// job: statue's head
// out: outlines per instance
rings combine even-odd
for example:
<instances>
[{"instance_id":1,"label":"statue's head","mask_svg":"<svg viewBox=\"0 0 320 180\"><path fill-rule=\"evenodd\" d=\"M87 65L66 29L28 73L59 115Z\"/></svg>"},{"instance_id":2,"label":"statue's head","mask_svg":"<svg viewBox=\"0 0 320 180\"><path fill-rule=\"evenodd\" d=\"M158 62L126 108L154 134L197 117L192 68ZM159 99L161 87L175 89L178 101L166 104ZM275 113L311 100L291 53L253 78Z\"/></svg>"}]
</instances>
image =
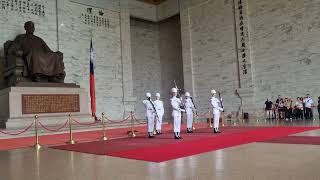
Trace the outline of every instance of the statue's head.
<instances>
[{"instance_id":1,"label":"statue's head","mask_svg":"<svg viewBox=\"0 0 320 180\"><path fill-rule=\"evenodd\" d=\"M34 23L31 21L29 21L25 23L24 26L25 29L27 34L33 34L35 29L34 27Z\"/></svg>"}]
</instances>

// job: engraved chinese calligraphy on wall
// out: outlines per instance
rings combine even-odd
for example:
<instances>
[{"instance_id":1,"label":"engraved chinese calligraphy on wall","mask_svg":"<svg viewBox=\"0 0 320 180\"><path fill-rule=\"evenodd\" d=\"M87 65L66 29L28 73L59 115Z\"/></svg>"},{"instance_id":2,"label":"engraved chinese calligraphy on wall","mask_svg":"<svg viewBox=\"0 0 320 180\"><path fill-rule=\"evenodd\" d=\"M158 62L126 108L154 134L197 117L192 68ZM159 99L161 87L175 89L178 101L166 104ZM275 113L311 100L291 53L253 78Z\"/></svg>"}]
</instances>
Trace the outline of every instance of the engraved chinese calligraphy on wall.
<instances>
[{"instance_id":1,"label":"engraved chinese calligraphy on wall","mask_svg":"<svg viewBox=\"0 0 320 180\"><path fill-rule=\"evenodd\" d=\"M247 0L234 0L234 11L236 31L237 41L237 48L239 69L239 73L240 77L239 78L240 82L239 83L240 87L251 87L252 85L253 76L252 71L252 65L250 53L250 41L249 32L248 17Z\"/></svg>"},{"instance_id":2,"label":"engraved chinese calligraphy on wall","mask_svg":"<svg viewBox=\"0 0 320 180\"><path fill-rule=\"evenodd\" d=\"M49 94L23 94L22 97L22 114L46 113L52 113L73 112L80 112L80 104L79 95L77 94L55 94L57 95Z\"/></svg>"},{"instance_id":3,"label":"engraved chinese calligraphy on wall","mask_svg":"<svg viewBox=\"0 0 320 180\"><path fill-rule=\"evenodd\" d=\"M95 8L90 7L85 9L84 9L80 16L81 22L87 25L94 27L106 28L110 28L110 22L108 18L106 16L103 10Z\"/></svg>"},{"instance_id":4,"label":"engraved chinese calligraphy on wall","mask_svg":"<svg viewBox=\"0 0 320 180\"><path fill-rule=\"evenodd\" d=\"M17 12L26 14L30 14L38 16L42 16L42 17L46 15L46 11L45 4L44 0L0 0L0 9L6 11Z\"/></svg>"},{"instance_id":5,"label":"engraved chinese calligraphy on wall","mask_svg":"<svg viewBox=\"0 0 320 180\"><path fill-rule=\"evenodd\" d=\"M239 26L238 26L240 34L239 39L240 37L240 43L241 45L239 49L240 49L240 56L239 56L241 60L241 66L242 74L244 74L244 75L248 73L247 65L246 52L246 46L247 46L246 42L247 42L245 34L244 19L244 9L243 0L238 0L238 5L239 21Z\"/></svg>"}]
</instances>

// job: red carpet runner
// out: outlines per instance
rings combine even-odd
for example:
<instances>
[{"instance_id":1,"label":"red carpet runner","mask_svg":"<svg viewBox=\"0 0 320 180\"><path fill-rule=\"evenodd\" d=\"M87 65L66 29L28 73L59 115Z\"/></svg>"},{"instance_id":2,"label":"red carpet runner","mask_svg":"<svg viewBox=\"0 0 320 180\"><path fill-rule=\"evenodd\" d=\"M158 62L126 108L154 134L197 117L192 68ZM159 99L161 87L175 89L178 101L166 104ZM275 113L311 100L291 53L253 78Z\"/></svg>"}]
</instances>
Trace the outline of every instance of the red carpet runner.
<instances>
[{"instance_id":1,"label":"red carpet runner","mask_svg":"<svg viewBox=\"0 0 320 180\"><path fill-rule=\"evenodd\" d=\"M107 141L100 141L70 145L56 146L52 148L102 155L106 155L125 158L148 161L155 162L161 162L207 152L234 146L244 144L260 141L264 141L278 137L281 137L309 130L318 129L314 127L226 127L222 129L223 133L219 134L213 134L211 129L198 129L194 134L183 134L183 140L177 140L173 139L173 134L164 134L152 139L144 137L118 139Z\"/></svg>"}]
</instances>

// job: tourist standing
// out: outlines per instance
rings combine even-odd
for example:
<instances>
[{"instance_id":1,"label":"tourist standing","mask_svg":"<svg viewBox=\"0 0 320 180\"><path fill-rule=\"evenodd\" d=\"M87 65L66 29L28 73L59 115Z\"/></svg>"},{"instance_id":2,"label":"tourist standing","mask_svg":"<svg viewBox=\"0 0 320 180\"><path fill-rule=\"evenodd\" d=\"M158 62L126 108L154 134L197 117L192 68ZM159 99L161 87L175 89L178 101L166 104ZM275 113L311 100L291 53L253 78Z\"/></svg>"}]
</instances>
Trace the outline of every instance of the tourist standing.
<instances>
[{"instance_id":1,"label":"tourist standing","mask_svg":"<svg viewBox=\"0 0 320 180\"><path fill-rule=\"evenodd\" d=\"M312 108L313 104L313 101L309 94L307 94L307 96L305 100L304 99L305 107L305 118L310 120L311 119L313 118Z\"/></svg>"},{"instance_id":2,"label":"tourist standing","mask_svg":"<svg viewBox=\"0 0 320 180\"><path fill-rule=\"evenodd\" d=\"M320 95L318 98L318 109L319 119L320 121Z\"/></svg>"},{"instance_id":3,"label":"tourist standing","mask_svg":"<svg viewBox=\"0 0 320 180\"><path fill-rule=\"evenodd\" d=\"M268 98L265 103L265 109L266 115L266 119L271 119L272 107L273 104L272 101L271 102Z\"/></svg>"}]
</instances>

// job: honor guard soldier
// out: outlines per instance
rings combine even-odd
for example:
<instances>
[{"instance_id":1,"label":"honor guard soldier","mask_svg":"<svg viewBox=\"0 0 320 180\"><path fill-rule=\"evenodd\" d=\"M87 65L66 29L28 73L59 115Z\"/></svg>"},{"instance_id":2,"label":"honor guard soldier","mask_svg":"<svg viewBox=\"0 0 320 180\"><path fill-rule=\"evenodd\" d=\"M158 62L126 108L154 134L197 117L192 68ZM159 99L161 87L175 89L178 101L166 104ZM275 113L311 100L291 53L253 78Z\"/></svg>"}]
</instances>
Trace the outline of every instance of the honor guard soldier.
<instances>
[{"instance_id":1,"label":"honor guard soldier","mask_svg":"<svg viewBox=\"0 0 320 180\"><path fill-rule=\"evenodd\" d=\"M174 138L177 139L182 139L180 135L181 119L181 112L185 112L186 111L180 108L180 107L182 104L182 100L176 97L177 95L177 90L176 88L172 88L171 90L172 96L171 100L170 98L172 109L172 113L174 129Z\"/></svg>"},{"instance_id":2,"label":"honor guard soldier","mask_svg":"<svg viewBox=\"0 0 320 180\"><path fill-rule=\"evenodd\" d=\"M151 99L151 93L146 93L146 95L147 99L142 101L144 102L143 103L145 107L146 112L147 126L148 136L149 138L153 138L154 137L153 133L154 127L154 115L155 117L154 113L155 113Z\"/></svg>"},{"instance_id":3,"label":"honor guard soldier","mask_svg":"<svg viewBox=\"0 0 320 180\"><path fill-rule=\"evenodd\" d=\"M215 90L211 90L212 97L211 98L211 103L213 110L212 110L214 118L214 124L213 128L214 133L220 133L219 126L220 112L224 111L222 110L224 109L220 107L221 102L220 101L216 96L216 94L217 94Z\"/></svg>"},{"instance_id":4,"label":"honor guard soldier","mask_svg":"<svg viewBox=\"0 0 320 180\"><path fill-rule=\"evenodd\" d=\"M158 120L156 122L156 134L161 134L162 120L164 113L164 108L163 103L160 99L160 93L156 93L156 100L153 102L155 106L158 116Z\"/></svg>"},{"instance_id":5,"label":"honor guard soldier","mask_svg":"<svg viewBox=\"0 0 320 180\"><path fill-rule=\"evenodd\" d=\"M187 125L187 133L193 133L193 114L194 116L193 112L195 111L195 107L192 100L189 92L186 92L185 95L185 102L184 104L186 108L185 111L186 109Z\"/></svg>"}]
</instances>

